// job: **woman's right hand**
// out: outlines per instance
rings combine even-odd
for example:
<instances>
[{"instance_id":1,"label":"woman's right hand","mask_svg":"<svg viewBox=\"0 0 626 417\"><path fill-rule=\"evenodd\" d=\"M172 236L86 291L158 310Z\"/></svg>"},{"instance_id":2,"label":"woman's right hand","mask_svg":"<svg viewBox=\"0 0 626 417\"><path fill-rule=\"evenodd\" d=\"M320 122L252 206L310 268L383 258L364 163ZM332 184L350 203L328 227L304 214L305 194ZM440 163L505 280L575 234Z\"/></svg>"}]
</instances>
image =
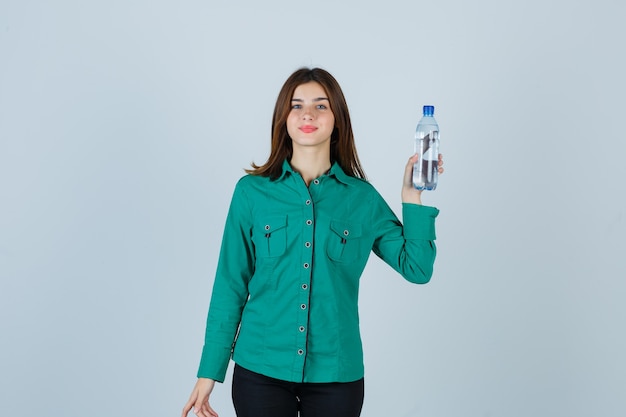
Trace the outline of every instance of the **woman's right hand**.
<instances>
[{"instance_id":1,"label":"woman's right hand","mask_svg":"<svg viewBox=\"0 0 626 417\"><path fill-rule=\"evenodd\" d=\"M214 386L215 382L214 380L206 378L199 378L195 386L188 401L184 407L181 417L186 417L191 409L193 408L193 412L199 417L218 417L218 415L211 407L208 400Z\"/></svg>"}]
</instances>

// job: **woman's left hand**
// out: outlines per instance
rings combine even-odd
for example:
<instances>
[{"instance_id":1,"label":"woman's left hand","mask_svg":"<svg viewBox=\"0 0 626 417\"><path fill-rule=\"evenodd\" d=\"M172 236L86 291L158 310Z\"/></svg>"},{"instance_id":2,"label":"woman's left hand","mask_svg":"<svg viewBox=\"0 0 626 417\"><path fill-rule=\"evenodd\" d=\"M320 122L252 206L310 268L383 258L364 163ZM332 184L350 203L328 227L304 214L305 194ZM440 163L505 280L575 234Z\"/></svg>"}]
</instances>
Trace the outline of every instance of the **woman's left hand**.
<instances>
[{"instance_id":1,"label":"woman's left hand","mask_svg":"<svg viewBox=\"0 0 626 417\"><path fill-rule=\"evenodd\" d=\"M402 202L405 203L421 204L421 198L422 190L417 190L413 185L413 165L419 160L419 156L416 154L409 159L405 168L402 190ZM443 159L442 154L439 154L438 159L438 173L442 175L444 171L443 164Z\"/></svg>"}]
</instances>

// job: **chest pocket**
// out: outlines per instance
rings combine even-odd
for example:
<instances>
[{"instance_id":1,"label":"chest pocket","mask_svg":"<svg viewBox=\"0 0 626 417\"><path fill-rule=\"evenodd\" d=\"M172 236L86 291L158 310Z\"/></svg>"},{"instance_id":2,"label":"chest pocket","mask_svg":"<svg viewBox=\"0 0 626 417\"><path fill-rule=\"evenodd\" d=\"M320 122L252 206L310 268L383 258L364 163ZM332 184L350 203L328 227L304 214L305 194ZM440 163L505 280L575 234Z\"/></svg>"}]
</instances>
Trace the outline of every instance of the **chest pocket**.
<instances>
[{"instance_id":1,"label":"chest pocket","mask_svg":"<svg viewBox=\"0 0 626 417\"><path fill-rule=\"evenodd\" d=\"M362 228L360 223L350 223L336 220L331 222L330 227L330 232L327 243L327 254L329 258L337 262L350 262L359 258L362 253Z\"/></svg>"},{"instance_id":2,"label":"chest pocket","mask_svg":"<svg viewBox=\"0 0 626 417\"><path fill-rule=\"evenodd\" d=\"M257 257L277 257L284 254L287 246L287 217L283 215L270 217L265 218L258 222L254 229L253 240L255 247L255 253Z\"/></svg>"}]
</instances>

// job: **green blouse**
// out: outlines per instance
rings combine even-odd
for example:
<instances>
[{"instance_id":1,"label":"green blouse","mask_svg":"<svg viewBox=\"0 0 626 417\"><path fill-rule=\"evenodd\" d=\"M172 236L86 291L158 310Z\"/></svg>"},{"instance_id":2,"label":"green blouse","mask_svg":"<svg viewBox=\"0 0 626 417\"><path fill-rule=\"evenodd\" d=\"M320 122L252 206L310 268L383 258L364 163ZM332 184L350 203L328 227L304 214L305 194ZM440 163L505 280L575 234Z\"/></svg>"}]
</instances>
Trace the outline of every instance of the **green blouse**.
<instances>
[{"instance_id":1,"label":"green blouse","mask_svg":"<svg viewBox=\"0 0 626 417\"><path fill-rule=\"evenodd\" d=\"M362 378L364 373L362 344L359 331L358 294L360 276L372 251L410 282L422 284L428 282L432 274L435 257L435 222L438 212L437 208L405 203L402 207L404 227L377 191L367 181L347 176L336 162L328 173L316 179L307 187L302 177L285 160L282 174L277 180L251 175L244 176L236 186L226 221L221 250L209 309L205 339L198 376L223 382L230 357L242 367L267 376L293 382L349 382Z\"/></svg>"}]
</instances>

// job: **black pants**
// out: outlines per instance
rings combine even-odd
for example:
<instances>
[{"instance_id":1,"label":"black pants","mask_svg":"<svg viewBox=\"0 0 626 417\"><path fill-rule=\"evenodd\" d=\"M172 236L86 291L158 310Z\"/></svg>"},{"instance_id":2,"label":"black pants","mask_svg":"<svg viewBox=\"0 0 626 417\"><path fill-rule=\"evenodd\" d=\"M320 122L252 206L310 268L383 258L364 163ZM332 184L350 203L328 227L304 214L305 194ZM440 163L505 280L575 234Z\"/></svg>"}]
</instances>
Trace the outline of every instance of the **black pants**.
<instances>
[{"instance_id":1,"label":"black pants","mask_svg":"<svg viewBox=\"0 0 626 417\"><path fill-rule=\"evenodd\" d=\"M364 378L354 382L344 383L294 383L268 377L248 370L235 364L233 377L232 392L233 403L238 417L297 417L299 412L300 417L360 417L364 396Z\"/></svg>"}]
</instances>

